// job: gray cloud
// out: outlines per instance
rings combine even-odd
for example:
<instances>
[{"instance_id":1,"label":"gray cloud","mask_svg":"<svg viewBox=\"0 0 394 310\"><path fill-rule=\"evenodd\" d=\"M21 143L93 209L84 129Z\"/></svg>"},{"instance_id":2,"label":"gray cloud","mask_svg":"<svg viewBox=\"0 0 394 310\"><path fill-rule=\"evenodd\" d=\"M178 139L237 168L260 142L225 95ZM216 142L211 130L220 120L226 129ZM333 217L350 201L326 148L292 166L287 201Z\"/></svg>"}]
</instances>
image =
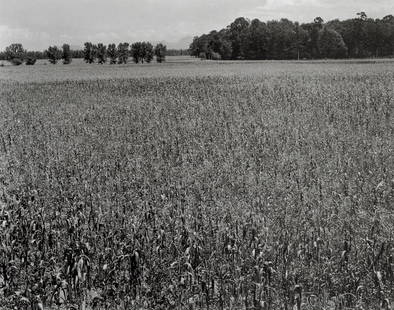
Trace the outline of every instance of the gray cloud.
<instances>
[{"instance_id":1,"label":"gray cloud","mask_svg":"<svg viewBox=\"0 0 394 310\"><path fill-rule=\"evenodd\" d=\"M146 0L138 2L134 0L66 0L24 0L12 1L0 0L0 50L13 42L22 42L27 49L43 49L52 44L61 44L65 42L75 45L79 45L88 40L106 43L125 41L144 40L175 42L189 36L194 36L215 29L222 28L231 22L235 17L242 16L265 20L286 17L294 20L305 21L310 21L316 16L321 16L325 19L340 18L348 18L354 16L356 12L365 11L373 17L382 17L393 12L394 5L392 0L324 0Z\"/></svg>"}]
</instances>

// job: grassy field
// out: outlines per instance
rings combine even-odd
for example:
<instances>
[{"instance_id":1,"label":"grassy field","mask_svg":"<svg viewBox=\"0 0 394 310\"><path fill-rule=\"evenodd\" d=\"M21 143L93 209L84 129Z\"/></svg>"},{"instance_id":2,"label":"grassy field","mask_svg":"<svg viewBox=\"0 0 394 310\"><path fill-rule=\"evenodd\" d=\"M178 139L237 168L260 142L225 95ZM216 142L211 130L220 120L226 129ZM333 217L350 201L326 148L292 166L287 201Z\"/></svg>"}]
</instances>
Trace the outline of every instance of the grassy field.
<instances>
[{"instance_id":1,"label":"grassy field","mask_svg":"<svg viewBox=\"0 0 394 310\"><path fill-rule=\"evenodd\" d=\"M0 67L0 232L0 308L41 304L50 307L73 304L81 308L137 309L294 309L374 309L394 298L394 67L392 62L210 62L174 60L166 64L111 66L74 64L70 66L41 64L31 67Z\"/></svg>"}]
</instances>

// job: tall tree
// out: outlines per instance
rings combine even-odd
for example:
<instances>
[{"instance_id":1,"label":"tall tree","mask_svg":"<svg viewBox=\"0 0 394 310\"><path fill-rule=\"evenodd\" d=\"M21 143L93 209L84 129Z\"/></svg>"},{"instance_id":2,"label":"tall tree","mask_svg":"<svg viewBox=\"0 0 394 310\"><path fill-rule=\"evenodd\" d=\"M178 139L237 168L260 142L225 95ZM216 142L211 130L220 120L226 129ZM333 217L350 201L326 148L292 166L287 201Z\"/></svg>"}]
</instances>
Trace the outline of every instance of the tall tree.
<instances>
[{"instance_id":1,"label":"tall tree","mask_svg":"<svg viewBox=\"0 0 394 310\"><path fill-rule=\"evenodd\" d=\"M84 58L85 62L91 64L95 62L96 56L96 49L94 45L90 42L86 42L84 45Z\"/></svg>"},{"instance_id":2,"label":"tall tree","mask_svg":"<svg viewBox=\"0 0 394 310\"><path fill-rule=\"evenodd\" d=\"M22 44L18 43L14 43L7 47L6 46L5 52L5 56L6 60L10 61L13 65L18 65L22 64L26 54L26 50L23 48Z\"/></svg>"},{"instance_id":3,"label":"tall tree","mask_svg":"<svg viewBox=\"0 0 394 310\"><path fill-rule=\"evenodd\" d=\"M309 35L307 31L297 22L295 24L295 49L297 53L297 58L298 60L306 58L310 58L310 54L308 53L307 48L309 40Z\"/></svg>"},{"instance_id":4,"label":"tall tree","mask_svg":"<svg viewBox=\"0 0 394 310\"><path fill-rule=\"evenodd\" d=\"M207 36L206 45L207 50L206 53L208 59L231 59L232 55L232 46L231 42L228 37L228 30L222 30L219 32L213 31Z\"/></svg>"},{"instance_id":5,"label":"tall tree","mask_svg":"<svg viewBox=\"0 0 394 310\"><path fill-rule=\"evenodd\" d=\"M143 54L142 49L143 49L142 44L142 42L136 42L131 45L131 53L133 60L135 63L139 63Z\"/></svg>"},{"instance_id":6,"label":"tall tree","mask_svg":"<svg viewBox=\"0 0 394 310\"><path fill-rule=\"evenodd\" d=\"M98 62L99 64L103 64L106 63L107 59L107 47L101 43L100 42L97 46L97 54Z\"/></svg>"},{"instance_id":7,"label":"tall tree","mask_svg":"<svg viewBox=\"0 0 394 310\"><path fill-rule=\"evenodd\" d=\"M36 52L28 51L25 56L26 65L33 65L35 64L37 59L37 55Z\"/></svg>"},{"instance_id":8,"label":"tall tree","mask_svg":"<svg viewBox=\"0 0 394 310\"><path fill-rule=\"evenodd\" d=\"M229 34L232 44L232 57L233 59L242 58L243 56L241 52L242 50L242 45L243 37L245 34L249 26L249 22L246 18L240 17L235 20L229 27Z\"/></svg>"},{"instance_id":9,"label":"tall tree","mask_svg":"<svg viewBox=\"0 0 394 310\"><path fill-rule=\"evenodd\" d=\"M63 64L70 64L72 61L72 55L71 51L70 46L69 44L63 44L62 50L62 54Z\"/></svg>"},{"instance_id":10,"label":"tall tree","mask_svg":"<svg viewBox=\"0 0 394 310\"><path fill-rule=\"evenodd\" d=\"M320 32L318 44L319 48L320 55L324 58L343 58L347 56L347 48L340 34L334 30L327 27L324 27Z\"/></svg>"},{"instance_id":11,"label":"tall tree","mask_svg":"<svg viewBox=\"0 0 394 310\"><path fill-rule=\"evenodd\" d=\"M154 53L156 57L156 61L159 63L160 63L164 62L166 57L167 47L161 43L157 44L154 50Z\"/></svg>"},{"instance_id":12,"label":"tall tree","mask_svg":"<svg viewBox=\"0 0 394 310\"><path fill-rule=\"evenodd\" d=\"M257 19L253 19L249 27L245 32L241 46L241 54L247 59L267 59L267 53L269 36L267 27L265 23L263 23Z\"/></svg>"},{"instance_id":13,"label":"tall tree","mask_svg":"<svg viewBox=\"0 0 394 310\"><path fill-rule=\"evenodd\" d=\"M120 43L118 46L117 50L118 52L118 64L127 64L128 59L129 55L129 43Z\"/></svg>"},{"instance_id":14,"label":"tall tree","mask_svg":"<svg viewBox=\"0 0 394 310\"><path fill-rule=\"evenodd\" d=\"M152 44L149 42L143 42L143 57L142 59L149 63L153 60L154 54L154 50Z\"/></svg>"},{"instance_id":15,"label":"tall tree","mask_svg":"<svg viewBox=\"0 0 394 310\"><path fill-rule=\"evenodd\" d=\"M310 39L310 49L309 51L313 59L314 58L318 58L320 57L319 52L319 45L318 47L319 36L320 32L323 27L324 20L320 17L316 17L313 23L311 28Z\"/></svg>"},{"instance_id":16,"label":"tall tree","mask_svg":"<svg viewBox=\"0 0 394 310\"><path fill-rule=\"evenodd\" d=\"M394 56L394 16L389 15L380 20L368 18L366 12L359 12L356 18L341 21L337 19L325 23L321 17L316 17L311 23L301 24L285 19L271 21L264 23L256 19L250 22L244 18L238 18L229 26L219 31L213 31L194 38L189 50L192 56L208 59L290 59L333 57L349 57ZM334 45L328 47L327 42Z\"/></svg>"},{"instance_id":17,"label":"tall tree","mask_svg":"<svg viewBox=\"0 0 394 310\"><path fill-rule=\"evenodd\" d=\"M132 44L131 49L131 54L135 63L140 63L138 62L144 63L144 61L148 62L148 63L152 61L154 53L152 44L148 42L136 42Z\"/></svg>"},{"instance_id":18,"label":"tall tree","mask_svg":"<svg viewBox=\"0 0 394 310\"><path fill-rule=\"evenodd\" d=\"M49 46L46 52L46 54L50 63L53 64L57 64L57 62L61 59L62 55L62 51L56 46Z\"/></svg>"},{"instance_id":19,"label":"tall tree","mask_svg":"<svg viewBox=\"0 0 394 310\"><path fill-rule=\"evenodd\" d=\"M110 64L116 64L117 62L117 57L118 57L117 53L117 49L115 44L110 44L108 45L107 54L110 59Z\"/></svg>"}]
</instances>

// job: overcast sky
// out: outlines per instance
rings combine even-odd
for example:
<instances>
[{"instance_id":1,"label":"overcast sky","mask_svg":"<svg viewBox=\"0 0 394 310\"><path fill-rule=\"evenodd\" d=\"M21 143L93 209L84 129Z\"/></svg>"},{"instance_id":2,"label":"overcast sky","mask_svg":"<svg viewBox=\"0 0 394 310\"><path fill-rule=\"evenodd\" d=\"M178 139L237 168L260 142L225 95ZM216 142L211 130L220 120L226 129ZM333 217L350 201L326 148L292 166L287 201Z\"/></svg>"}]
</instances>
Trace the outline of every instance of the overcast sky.
<instances>
[{"instance_id":1,"label":"overcast sky","mask_svg":"<svg viewBox=\"0 0 394 310\"><path fill-rule=\"evenodd\" d=\"M258 18L263 21L282 18L284 17L302 22L312 21L316 16L320 16L325 20L337 18L342 19L351 18L355 16L357 12L365 11L369 17L380 18L390 14L394 14L394 0L139 0L0 0L0 50L12 43L21 42L26 49L43 50L50 45L68 43L76 46L80 46L87 41L108 43L131 42L139 40L164 41L171 47L187 47L191 37L216 29L221 29L233 21L236 17L243 16L251 19Z\"/></svg>"}]
</instances>

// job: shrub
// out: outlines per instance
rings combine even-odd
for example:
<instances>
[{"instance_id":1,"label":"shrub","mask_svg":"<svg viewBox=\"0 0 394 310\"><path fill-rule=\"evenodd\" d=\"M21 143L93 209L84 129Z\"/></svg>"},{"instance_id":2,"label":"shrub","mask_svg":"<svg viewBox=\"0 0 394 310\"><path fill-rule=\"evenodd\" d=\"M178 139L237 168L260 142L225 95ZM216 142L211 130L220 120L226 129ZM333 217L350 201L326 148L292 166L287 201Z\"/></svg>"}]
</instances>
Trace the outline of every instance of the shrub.
<instances>
[{"instance_id":1,"label":"shrub","mask_svg":"<svg viewBox=\"0 0 394 310\"><path fill-rule=\"evenodd\" d=\"M211 59L214 60L221 60L222 58L220 54L216 52L212 52L211 55Z\"/></svg>"},{"instance_id":2,"label":"shrub","mask_svg":"<svg viewBox=\"0 0 394 310\"><path fill-rule=\"evenodd\" d=\"M206 53L204 52L200 52L199 54L199 58L202 59L207 59Z\"/></svg>"},{"instance_id":3,"label":"shrub","mask_svg":"<svg viewBox=\"0 0 394 310\"><path fill-rule=\"evenodd\" d=\"M26 65L34 65L36 62L36 58L30 56L28 57L27 57L26 61Z\"/></svg>"},{"instance_id":4,"label":"shrub","mask_svg":"<svg viewBox=\"0 0 394 310\"><path fill-rule=\"evenodd\" d=\"M22 64L23 64L23 59L18 58L14 58L9 61L14 65L18 66Z\"/></svg>"}]
</instances>

